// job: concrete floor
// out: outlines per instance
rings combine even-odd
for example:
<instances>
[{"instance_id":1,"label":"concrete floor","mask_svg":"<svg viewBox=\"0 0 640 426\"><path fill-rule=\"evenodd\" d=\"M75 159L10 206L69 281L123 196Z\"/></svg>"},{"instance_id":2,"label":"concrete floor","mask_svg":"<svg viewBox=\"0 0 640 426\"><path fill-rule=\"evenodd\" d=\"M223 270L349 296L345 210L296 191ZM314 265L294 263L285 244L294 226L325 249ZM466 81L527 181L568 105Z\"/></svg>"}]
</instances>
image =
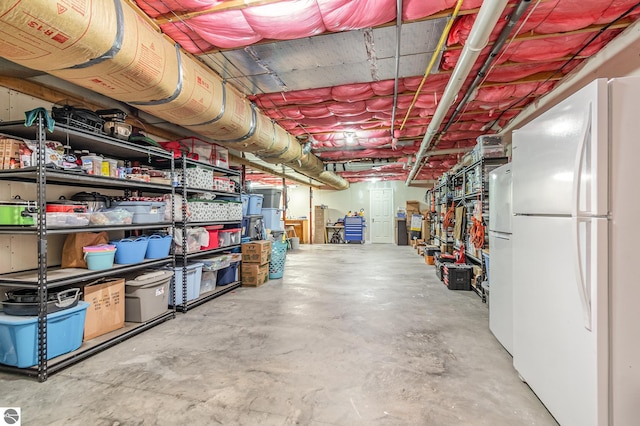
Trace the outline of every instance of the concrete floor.
<instances>
[{"instance_id":1,"label":"concrete floor","mask_svg":"<svg viewBox=\"0 0 640 426\"><path fill-rule=\"evenodd\" d=\"M488 330L488 308L474 292L449 291L436 279L433 267L428 265L409 247L367 244L363 245L309 245L288 254L284 279L272 281L258 288L241 288L194 309L50 377L42 384L24 377L0 373L0 406L21 406L24 425L309 425L445 425L557 425L551 416L527 386L520 381L509 356Z\"/></svg>"}]
</instances>

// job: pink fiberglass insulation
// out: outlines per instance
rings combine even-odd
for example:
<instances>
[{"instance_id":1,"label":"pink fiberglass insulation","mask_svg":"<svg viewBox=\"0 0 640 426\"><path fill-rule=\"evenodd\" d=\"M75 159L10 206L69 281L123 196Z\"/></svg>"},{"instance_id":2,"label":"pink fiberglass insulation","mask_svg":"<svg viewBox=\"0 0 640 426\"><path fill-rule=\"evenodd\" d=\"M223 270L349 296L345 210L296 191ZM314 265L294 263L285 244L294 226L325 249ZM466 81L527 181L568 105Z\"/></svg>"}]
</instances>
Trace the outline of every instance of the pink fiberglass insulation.
<instances>
[{"instance_id":1,"label":"pink fiberglass insulation","mask_svg":"<svg viewBox=\"0 0 640 426\"><path fill-rule=\"evenodd\" d=\"M187 25L179 21L178 23L172 24L161 25L162 30L170 37L187 51L191 53L198 54L209 51L215 47L205 40L196 33Z\"/></svg>"},{"instance_id":2,"label":"pink fiberglass insulation","mask_svg":"<svg viewBox=\"0 0 640 426\"><path fill-rule=\"evenodd\" d=\"M244 14L241 10L230 10L221 12L199 16L187 20L190 27L202 38L213 45L219 48L234 48L240 46L249 45L257 42L264 38L261 34L256 33L254 29L247 21ZM166 25L162 27L165 29Z\"/></svg>"},{"instance_id":3,"label":"pink fiberglass insulation","mask_svg":"<svg viewBox=\"0 0 640 426\"><path fill-rule=\"evenodd\" d=\"M586 56L594 54L602 48L606 43L619 34L620 30L610 30L603 33L586 48L581 51L580 50L593 35L592 33L583 33L537 39L526 40L513 43L507 47L505 51L498 56L495 63L500 64L509 61L513 62L550 61L560 59L566 56L576 54L579 50L581 56ZM462 50L457 48L456 50L445 51L443 55L443 60L441 65L443 69L453 69L458 60ZM487 55L491 47L486 47L482 53L482 58Z\"/></svg>"},{"instance_id":4,"label":"pink fiberglass insulation","mask_svg":"<svg viewBox=\"0 0 640 426\"><path fill-rule=\"evenodd\" d=\"M355 116L341 116L337 117L338 124L343 125L355 125L369 121L373 118L373 114L366 112Z\"/></svg>"},{"instance_id":5,"label":"pink fiberglass insulation","mask_svg":"<svg viewBox=\"0 0 640 426\"><path fill-rule=\"evenodd\" d=\"M310 106L300 106L299 109L300 113L309 118L325 118L333 115L332 111L328 107L324 105L314 105Z\"/></svg>"},{"instance_id":6,"label":"pink fiberglass insulation","mask_svg":"<svg viewBox=\"0 0 640 426\"><path fill-rule=\"evenodd\" d=\"M365 101L366 105L366 110L370 112L385 112L390 111L393 105L393 98L373 98Z\"/></svg>"},{"instance_id":7,"label":"pink fiberglass insulation","mask_svg":"<svg viewBox=\"0 0 640 426\"><path fill-rule=\"evenodd\" d=\"M334 114L344 117L349 116L357 116L362 114L366 112L366 105L364 101L356 101L358 102L338 103L327 104L328 109Z\"/></svg>"},{"instance_id":8,"label":"pink fiberglass insulation","mask_svg":"<svg viewBox=\"0 0 640 426\"><path fill-rule=\"evenodd\" d=\"M413 20L429 16L438 12L455 7L456 0L403 0L403 10L402 16L403 20ZM462 5L461 9L465 10L477 8L481 6L483 0L465 0Z\"/></svg>"},{"instance_id":9,"label":"pink fiberglass insulation","mask_svg":"<svg viewBox=\"0 0 640 426\"><path fill-rule=\"evenodd\" d=\"M172 11L179 12L185 12L196 11L206 9L223 2L219 0L135 0L136 3L145 13L154 18Z\"/></svg>"},{"instance_id":10,"label":"pink fiberglass insulation","mask_svg":"<svg viewBox=\"0 0 640 426\"><path fill-rule=\"evenodd\" d=\"M334 32L373 27L392 21L396 18L396 0L318 0L318 4L326 30Z\"/></svg>"},{"instance_id":11,"label":"pink fiberglass insulation","mask_svg":"<svg viewBox=\"0 0 640 426\"><path fill-rule=\"evenodd\" d=\"M366 100L373 97L374 93L369 83L359 83L355 84L335 86L331 88L331 94L333 99L338 101L351 102L361 100Z\"/></svg>"},{"instance_id":12,"label":"pink fiberglass insulation","mask_svg":"<svg viewBox=\"0 0 640 426\"><path fill-rule=\"evenodd\" d=\"M371 88L376 96L382 96L393 95L394 91L394 80L390 79L390 80L377 81L371 83ZM405 91L405 87L401 78L398 83L398 93L401 93Z\"/></svg>"},{"instance_id":13,"label":"pink fiberglass insulation","mask_svg":"<svg viewBox=\"0 0 640 426\"><path fill-rule=\"evenodd\" d=\"M493 67L488 74L485 81L492 82L509 82L521 79L537 73L549 71L555 71L564 63L559 61L557 62L553 62L537 64L519 64L504 66Z\"/></svg>"},{"instance_id":14,"label":"pink fiberglass insulation","mask_svg":"<svg viewBox=\"0 0 640 426\"><path fill-rule=\"evenodd\" d=\"M541 34L548 34L566 32L582 29L595 24L604 24L612 21L628 9L636 4L638 0L551 0L536 5L532 4L525 13L526 23L523 17L516 25L515 29L520 34L528 33ZM461 16L453 25L448 38L447 45L464 44L478 15L473 14ZM506 23L506 19L500 19L491 34L490 40L495 40ZM508 6L502 16L506 16L514 9ZM636 10L631 16L637 17L640 11Z\"/></svg>"},{"instance_id":15,"label":"pink fiberglass insulation","mask_svg":"<svg viewBox=\"0 0 640 426\"><path fill-rule=\"evenodd\" d=\"M316 35L326 31L322 18L318 4L315 0L285 0L285 1L247 8L242 11L247 22L255 32L265 39L288 40Z\"/></svg>"},{"instance_id":16,"label":"pink fiberglass insulation","mask_svg":"<svg viewBox=\"0 0 640 426\"><path fill-rule=\"evenodd\" d=\"M534 94L543 94L548 92L554 84L550 82L548 83L527 83L512 85L486 87L482 87L478 90L474 99L479 102L498 102L506 100L513 100Z\"/></svg>"}]
</instances>

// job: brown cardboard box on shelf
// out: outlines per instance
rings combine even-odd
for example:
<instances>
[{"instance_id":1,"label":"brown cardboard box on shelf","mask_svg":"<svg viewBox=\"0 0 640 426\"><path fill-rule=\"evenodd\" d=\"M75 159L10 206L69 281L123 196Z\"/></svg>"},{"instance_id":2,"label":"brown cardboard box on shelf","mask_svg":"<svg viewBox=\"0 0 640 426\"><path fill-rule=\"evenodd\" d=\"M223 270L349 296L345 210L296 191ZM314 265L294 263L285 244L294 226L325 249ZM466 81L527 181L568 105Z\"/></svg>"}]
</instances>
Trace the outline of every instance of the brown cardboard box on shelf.
<instances>
[{"instance_id":1,"label":"brown cardboard box on shelf","mask_svg":"<svg viewBox=\"0 0 640 426\"><path fill-rule=\"evenodd\" d=\"M125 278L115 278L94 284L85 285L82 291L84 301L91 303L86 312L84 335L85 341L118 329L124 327L125 311Z\"/></svg>"},{"instance_id":2,"label":"brown cardboard box on shelf","mask_svg":"<svg viewBox=\"0 0 640 426\"><path fill-rule=\"evenodd\" d=\"M242 243L242 257L243 263L253 263L261 265L269 262L271 254L271 241L260 240L258 241L254 241L247 243Z\"/></svg>"},{"instance_id":3,"label":"brown cardboard box on shelf","mask_svg":"<svg viewBox=\"0 0 640 426\"><path fill-rule=\"evenodd\" d=\"M269 264L267 263L262 265L255 263L243 263L242 266L241 276L242 278L242 285L245 286L257 287L263 284L268 281L269 271Z\"/></svg>"},{"instance_id":4,"label":"brown cardboard box on shelf","mask_svg":"<svg viewBox=\"0 0 640 426\"><path fill-rule=\"evenodd\" d=\"M16 169L20 167L20 148L23 143L22 141L8 138L0 138L0 169Z\"/></svg>"}]
</instances>

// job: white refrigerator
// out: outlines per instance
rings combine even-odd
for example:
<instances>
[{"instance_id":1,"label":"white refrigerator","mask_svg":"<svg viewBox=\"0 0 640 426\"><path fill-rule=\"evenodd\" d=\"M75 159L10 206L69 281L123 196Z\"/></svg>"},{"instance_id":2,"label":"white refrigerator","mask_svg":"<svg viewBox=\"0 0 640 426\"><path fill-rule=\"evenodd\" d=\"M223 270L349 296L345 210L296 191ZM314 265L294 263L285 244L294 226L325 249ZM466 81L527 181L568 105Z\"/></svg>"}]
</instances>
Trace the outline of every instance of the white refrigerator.
<instances>
[{"instance_id":1,"label":"white refrigerator","mask_svg":"<svg viewBox=\"0 0 640 426\"><path fill-rule=\"evenodd\" d=\"M512 244L511 240L512 230L512 171L511 164L507 164L493 170L489 174L489 247L490 251L489 262L489 328L497 339L509 353L513 354L513 298L512 275Z\"/></svg>"},{"instance_id":2,"label":"white refrigerator","mask_svg":"<svg viewBox=\"0 0 640 426\"><path fill-rule=\"evenodd\" d=\"M597 79L517 131L513 135L513 258L514 336L513 349L514 367L562 426L640 425L640 268L635 257L640 234L637 225L640 215L640 178L640 77L629 77L611 80Z\"/></svg>"}]
</instances>

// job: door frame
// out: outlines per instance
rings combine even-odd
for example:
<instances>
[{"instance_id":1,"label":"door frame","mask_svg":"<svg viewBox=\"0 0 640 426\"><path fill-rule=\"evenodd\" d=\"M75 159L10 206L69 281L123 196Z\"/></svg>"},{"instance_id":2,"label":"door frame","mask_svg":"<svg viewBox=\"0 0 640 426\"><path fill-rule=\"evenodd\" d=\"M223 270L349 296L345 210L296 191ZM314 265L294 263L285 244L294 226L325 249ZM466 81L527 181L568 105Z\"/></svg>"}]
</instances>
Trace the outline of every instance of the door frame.
<instances>
[{"instance_id":1,"label":"door frame","mask_svg":"<svg viewBox=\"0 0 640 426\"><path fill-rule=\"evenodd\" d=\"M373 193L379 191L390 191L391 195L390 199L391 207L389 214L389 240L385 242L377 242L381 244L392 243L394 242L394 238L393 234L394 230L394 219L393 215L394 195L394 188L370 188L369 193L370 202L369 211L371 212L370 219L370 230L369 235L371 243L374 243L374 239L373 204L374 200Z\"/></svg>"}]
</instances>

